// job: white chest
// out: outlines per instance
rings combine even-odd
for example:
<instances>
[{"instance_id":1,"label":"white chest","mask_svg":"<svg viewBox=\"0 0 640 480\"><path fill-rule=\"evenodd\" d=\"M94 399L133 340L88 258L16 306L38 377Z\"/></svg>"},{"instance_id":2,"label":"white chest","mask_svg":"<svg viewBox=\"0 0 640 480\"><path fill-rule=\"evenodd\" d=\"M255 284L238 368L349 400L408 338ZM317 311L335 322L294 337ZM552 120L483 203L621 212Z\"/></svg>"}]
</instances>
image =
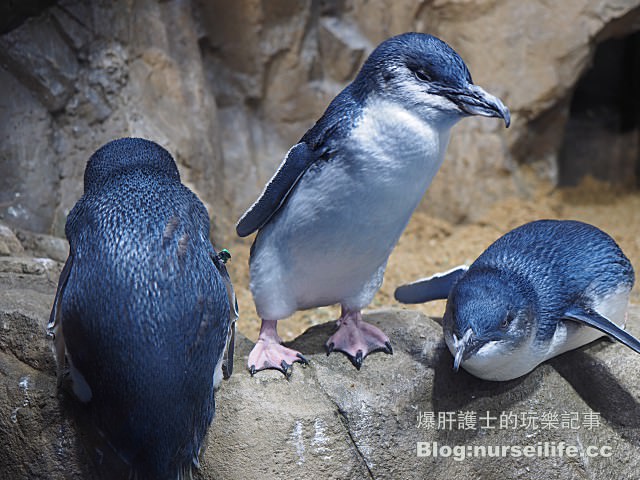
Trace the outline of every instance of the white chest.
<instances>
[{"instance_id":1,"label":"white chest","mask_svg":"<svg viewBox=\"0 0 640 480\"><path fill-rule=\"evenodd\" d=\"M358 160L354 162L354 173L368 179L370 183L379 186L382 194L407 198L410 193L416 196L418 201L423 195L442 163L449 138L449 126L427 123L415 113L395 103L381 100L374 100L365 107L361 120L351 133L345 155ZM397 195L400 190L405 195Z\"/></svg>"},{"instance_id":2,"label":"white chest","mask_svg":"<svg viewBox=\"0 0 640 480\"><path fill-rule=\"evenodd\" d=\"M436 125L426 122L416 114L395 103L378 100L371 102L366 106L358 123L327 165L318 170L306 172L289 201L283 218L289 225L302 226L311 233L320 237L329 232L339 230L368 238L372 230L381 241L381 245L387 242L395 243L442 163L449 138L449 125Z\"/></svg>"}]
</instances>

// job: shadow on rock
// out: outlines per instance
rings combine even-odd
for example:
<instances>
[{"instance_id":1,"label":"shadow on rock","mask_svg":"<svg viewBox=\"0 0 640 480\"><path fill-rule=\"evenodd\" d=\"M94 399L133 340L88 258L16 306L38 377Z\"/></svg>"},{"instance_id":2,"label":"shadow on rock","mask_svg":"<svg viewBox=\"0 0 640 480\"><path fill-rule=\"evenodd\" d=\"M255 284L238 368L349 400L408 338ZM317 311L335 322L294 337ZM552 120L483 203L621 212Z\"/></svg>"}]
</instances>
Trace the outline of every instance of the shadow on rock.
<instances>
[{"instance_id":1,"label":"shadow on rock","mask_svg":"<svg viewBox=\"0 0 640 480\"><path fill-rule=\"evenodd\" d=\"M477 436L483 422L482 416L498 417L501 412L508 411L515 405L532 395L539 387L542 381L542 377L534 371L530 374L510 381L500 382L482 380L470 374L461 368L457 373L453 369L453 359L443 340L442 348L438 348L433 360L434 375L433 388L431 393L434 412L463 412L469 410L476 412L478 416L478 425L476 429L461 429L455 428L442 430L440 440L454 441L463 444Z\"/></svg>"},{"instance_id":2,"label":"shadow on rock","mask_svg":"<svg viewBox=\"0 0 640 480\"><path fill-rule=\"evenodd\" d=\"M285 342L285 346L299 351L303 353L303 355L313 355L326 353L325 341L336 331L336 321L332 321L313 326L309 328L299 336L290 342Z\"/></svg>"},{"instance_id":3,"label":"shadow on rock","mask_svg":"<svg viewBox=\"0 0 640 480\"><path fill-rule=\"evenodd\" d=\"M595 412L599 412L602 418L606 419L617 432L624 438L635 443L640 442L640 405L636 400L618 381L603 362L587 353L582 348L564 354L548 361L555 369L574 389L582 399Z\"/></svg>"},{"instance_id":4,"label":"shadow on rock","mask_svg":"<svg viewBox=\"0 0 640 480\"><path fill-rule=\"evenodd\" d=\"M66 389L58 393L58 398L62 415L71 421L75 429L75 442L74 446L79 456L85 460L81 464L85 478L93 478L102 480L117 479L129 479L129 468L117 455L95 428L92 423L90 409L85 405L75 399Z\"/></svg>"}]
</instances>

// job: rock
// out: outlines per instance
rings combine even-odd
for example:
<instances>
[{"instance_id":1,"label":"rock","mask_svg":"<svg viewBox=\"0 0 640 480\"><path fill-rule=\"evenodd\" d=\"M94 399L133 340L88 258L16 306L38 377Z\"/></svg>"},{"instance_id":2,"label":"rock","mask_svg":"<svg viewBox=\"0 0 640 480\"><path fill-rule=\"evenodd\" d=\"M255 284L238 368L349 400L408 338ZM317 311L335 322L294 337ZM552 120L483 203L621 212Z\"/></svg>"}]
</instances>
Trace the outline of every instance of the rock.
<instances>
[{"instance_id":1,"label":"rock","mask_svg":"<svg viewBox=\"0 0 640 480\"><path fill-rule=\"evenodd\" d=\"M527 376L510 382L484 382L462 371L453 373L451 356L443 341L440 324L411 310L384 310L367 313L367 320L384 329L393 341L394 355L372 354L359 372L340 354L325 355L323 343L334 327L331 323L313 327L291 343L312 361L306 369L296 364L288 382L279 372L261 372L252 378L244 368L251 343L239 334L233 375L216 394L217 412L196 479L265 478L362 478L401 479L552 478L634 478L640 466L640 456L630 455L640 444L640 387L635 374L640 368L640 356L619 344L603 340L548 361ZM40 275L0 275L0 442L7 447L0 449L3 478L19 479L42 478L95 478L97 474L81 432L86 426L78 406L65 395L56 394L55 368L45 328L56 284ZM545 441L575 447L578 457L493 457L486 455L488 447L530 445L544 449ZM628 327L632 334L640 335L640 306L631 307ZM417 456L433 448L436 442L440 456ZM590 445L606 456L586 457ZM479 456L485 450L485 457L470 458L475 449ZM470 457L461 461L462 451Z\"/></svg>"},{"instance_id":2,"label":"rock","mask_svg":"<svg viewBox=\"0 0 640 480\"><path fill-rule=\"evenodd\" d=\"M46 258L9 257L0 257L0 273L36 274L40 275L45 274L49 271L54 270L58 264L53 260Z\"/></svg>"},{"instance_id":3,"label":"rock","mask_svg":"<svg viewBox=\"0 0 640 480\"><path fill-rule=\"evenodd\" d=\"M476 217L475 213L499 199L514 192L524 193L528 187L519 170L523 164L532 165L538 173L538 177L557 182L558 162L572 91L581 75L589 68L598 44L613 36L627 35L636 30L629 28L628 22L637 22L640 17L640 2L617 1L577 0L561 4L535 3L514 3L498 0L475 2L452 0L439 0L418 13L419 23L428 30L448 40L467 62L475 82L485 86L503 99L512 111L512 127L506 132L482 132L479 123L463 122L452 139L446 163L458 163L459 171L434 184L428 195L432 208L442 215L456 218L460 215ZM494 136L493 145L487 148L486 138L480 138L483 154L472 154L460 131L479 137ZM491 188L490 194L485 199L473 191ZM463 190L470 193L454 195L451 188L454 183L458 192ZM567 25L581 25L581 28L567 28ZM460 181L451 182L451 176ZM453 200L453 206L444 204Z\"/></svg>"},{"instance_id":4,"label":"rock","mask_svg":"<svg viewBox=\"0 0 640 480\"><path fill-rule=\"evenodd\" d=\"M79 67L76 57L73 51L63 38L61 33L49 19L47 14L27 21L20 27L0 37L0 60L16 77L23 84L36 96L49 111L56 112L62 109L72 94Z\"/></svg>"},{"instance_id":5,"label":"rock","mask_svg":"<svg viewBox=\"0 0 640 480\"><path fill-rule=\"evenodd\" d=\"M189 2L80 2L61 0L40 16L29 19L0 38L0 156L4 175L0 179L0 218L10 226L47 234L63 235L66 216L82 193L84 167L90 155L104 143L122 136L143 136L158 142L171 151L178 162L183 181L194 188L204 202L216 212L227 211L224 195L215 98L206 87L199 46L198 30ZM227 216L217 214L214 219L217 235L230 229L217 227L230 221Z\"/></svg>"},{"instance_id":6,"label":"rock","mask_svg":"<svg viewBox=\"0 0 640 480\"><path fill-rule=\"evenodd\" d=\"M224 181L225 197L229 202L228 216L233 223L246 207L252 204L265 182L274 172L288 150L316 120L332 96L339 91L341 85L323 81L318 63L318 46L315 30L317 19L309 1L285 3L252 0L240 3L218 2L202 2L202 14L199 19L203 35L201 40L204 67L208 89L213 93L220 108L220 140L224 158L224 166L221 172ZM314 29L312 34L308 35L310 27Z\"/></svg>"},{"instance_id":7,"label":"rock","mask_svg":"<svg viewBox=\"0 0 640 480\"><path fill-rule=\"evenodd\" d=\"M17 229L16 234L17 238L20 240L22 247L35 256L49 258L59 262L65 262L69 253L69 246L68 241L59 237L31 232L26 230Z\"/></svg>"},{"instance_id":8,"label":"rock","mask_svg":"<svg viewBox=\"0 0 640 480\"><path fill-rule=\"evenodd\" d=\"M358 31L353 25L344 23L337 18L321 18L319 25L319 53L323 63L323 69L329 77L338 82L347 82L354 78L365 59L364 53L372 50L372 46Z\"/></svg>"},{"instance_id":9,"label":"rock","mask_svg":"<svg viewBox=\"0 0 640 480\"><path fill-rule=\"evenodd\" d=\"M60 182L57 171L57 158L52 147L48 142L51 137L52 120L46 109L34 95L9 72L0 66L0 110L0 163L2 170L0 177L0 219L10 226L26 228L36 231L48 231L54 214L58 190Z\"/></svg>"},{"instance_id":10,"label":"rock","mask_svg":"<svg viewBox=\"0 0 640 480\"><path fill-rule=\"evenodd\" d=\"M46 336L46 327L53 299L52 295L28 289L22 289L8 288L2 295L1 318L0 328L2 333L0 340L0 351L10 354L18 361L33 369L49 373L56 367L52 354L51 342Z\"/></svg>"},{"instance_id":11,"label":"rock","mask_svg":"<svg viewBox=\"0 0 640 480\"><path fill-rule=\"evenodd\" d=\"M0 223L0 256L4 256L16 254L23 254L24 249L21 243L11 229L4 224Z\"/></svg>"}]
</instances>

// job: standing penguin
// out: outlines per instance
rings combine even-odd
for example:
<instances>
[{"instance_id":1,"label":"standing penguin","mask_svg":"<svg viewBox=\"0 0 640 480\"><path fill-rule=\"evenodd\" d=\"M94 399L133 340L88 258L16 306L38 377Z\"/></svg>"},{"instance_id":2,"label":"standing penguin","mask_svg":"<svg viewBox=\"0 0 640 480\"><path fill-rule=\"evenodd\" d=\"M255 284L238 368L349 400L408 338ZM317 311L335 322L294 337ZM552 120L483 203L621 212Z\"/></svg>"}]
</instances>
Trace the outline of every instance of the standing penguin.
<instances>
[{"instance_id":1,"label":"standing penguin","mask_svg":"<svg viewBox=\"0 0 640 480\"><path fill-rule=\"evenodd\" d=\"M640 341L622 329L625 323L629 295L634 283L634 270L629 260L612 238L594 226L575 221L540 220L520 226L497 240L469 267L462 267L399 287L394 296L403 303L417 303L448 298L443 321L445 342L454 356L454 370L460 366L477 377L489 380L510 380L528 373L545 360L588 343L606 334L640 353Z\"/></svg>"},{"instance_id":2,"label":"standing penguin","mask_svg":"<svg viewBox=\"0 0 640 480\"><path fill-rule=\"evenodd\" d=\"M277 322L298 310L339 303L343 307L337 330L326 343L327 350L344 352L358 369L367 354L379 350L392 353L390 340L382 331L362 320L361 309L368 305L381 285L388 257L443 160L451 127L462 118L473 115L500 117L509 125L509 112L501 101L474 84L465 63L445 42L427 34L407 33L387 40L374 50L355 79L331 103L322 117L287 154L283 162L258 199L237 223L237 234L242 237L259 230L252 247L250 261L251 289L262 324L258 341L249 356L248 367L251 373L272 367L286 374L293 362L307 362L301 353L283 346L276 330Z\"/></svg>"},{"instance_id":3,"label":"standing penguin","mask_svg":"<svg viewBox=\"0 0 640 480\"><path fill-rule=\"evenodd\" d=\"M232 352L236 306L232 287L224 265L209 241L209 218L205 208L196 195L181 183L177 168L170 154L154 142L132 137L111 141L95 152L89 160L84 175L84 194L69 214L65 230L70 246L70 252L60 278L48 329L53 334L58 367L58 381L63 383L65 354L75 396L86 404L98 432L129 467L131 476L138 479L183 479L198 462L198 456L206 431L214 416L214 389L223 376L229 377L232 367L232 356L224 356L225 351Z\"/></svg>"}]
</instances>

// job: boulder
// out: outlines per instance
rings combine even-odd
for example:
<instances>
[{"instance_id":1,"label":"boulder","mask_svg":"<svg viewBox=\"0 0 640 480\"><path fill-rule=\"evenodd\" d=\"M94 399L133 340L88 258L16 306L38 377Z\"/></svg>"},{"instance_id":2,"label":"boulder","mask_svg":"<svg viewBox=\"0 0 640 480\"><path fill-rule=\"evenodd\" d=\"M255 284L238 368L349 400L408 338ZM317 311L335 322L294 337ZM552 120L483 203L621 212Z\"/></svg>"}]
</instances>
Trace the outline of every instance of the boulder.
<instances>
[{"instance_id":1,"label":"boulder","mask_svg":"<svg viewBox=\"0 0 640 480\"><path fill-rule=\"evenodd\" d=\"M24 249L20 241L9 227L1 223L0 224L0 256L5 256L15 254L20 254L24 252Z\"/></svg>"},{"instance_id":2,"label":"boulder","mask_svg":"<svg viewBox=\"0 0 640 480\"><path fill-rule=\"evenodd\" d=\"M36 253L43 257L49 258L58 262L65 262L69 253L69 245L67 240L59 237L31 232L32 231L17 229L16 235L22 246L27 252Z\"/></svg>"},{"instance_id":3,"label":"boulder","mask_svg":"<svg viewBox=\"0 0 640 480\"><path fill-rule=\"evenodd\" d=\"M244 365L252 344L240 334L237 342L234 375L216 392L216 413L196 479L282 478L479 479L512 478L635 478L640 468L640 456L633 454L640 444L640 387L637 382L640 357L621 345L603 339L553 359L522 378L508 382L489 382L452 370L452 358L443 341L440 323L416 311L387 309L366 313L366 320L384 329L393 341L394 355L372 354L358 372L342 354L325 355L323 344L334 327L329 323L312 327L290 344L311 359L308 368L296 364L290 378L269 370L250 376ZM0 445L0 477L14 480L39 478L56 479L99 477L94 459L102 457L87 447L82 409L64 393L57 392L53 355L45 330L59 271L51 269L25 272L0 271ZM631 306L628 327L633 334L640 335L640 307ZM532 457L504 452L494 448L533 447ZM560 446L571 447L573 457L557 456Z\"/></svg>"}]
</instances>

